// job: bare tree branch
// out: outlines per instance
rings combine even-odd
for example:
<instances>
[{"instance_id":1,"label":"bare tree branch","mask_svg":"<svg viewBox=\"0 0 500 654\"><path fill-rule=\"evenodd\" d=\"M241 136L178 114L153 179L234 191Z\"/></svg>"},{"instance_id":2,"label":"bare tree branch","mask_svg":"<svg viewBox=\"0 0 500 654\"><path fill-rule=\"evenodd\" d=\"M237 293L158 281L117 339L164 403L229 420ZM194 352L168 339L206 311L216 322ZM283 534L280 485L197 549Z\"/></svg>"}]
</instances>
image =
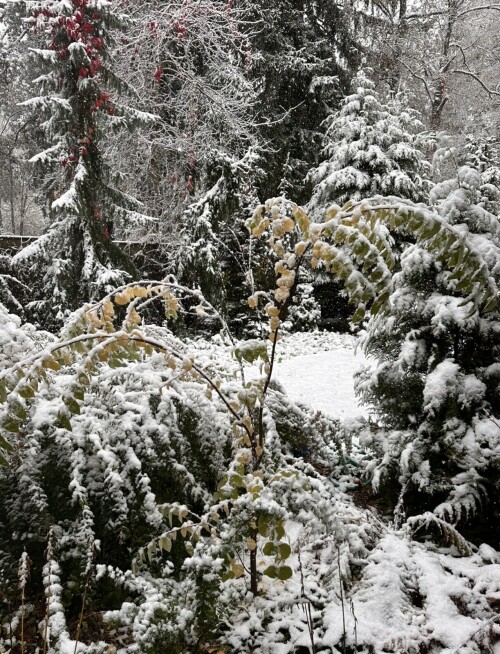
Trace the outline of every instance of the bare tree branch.
<instances>
[{"instance_id":1,"label":"bare tree branch","mask_svg":"<svg viewBox=\"0 0 500 654\"><path fill-rule=\"evenodd\" d=\"M402 60L400 60L400 62L403 66L405 68L409 71L411 75L422 82L426 91L428 97L431 102L432 102L432 95L428 86L427 81L422 75L420 75L413 70Z\"/></svg>"},{"instance_id":2,"label":"bare tree branch","mask_svg":"<svg viewBox=\"0 0 500 654\"><path fill-rule=\"evenodd\" d=\"M441 11L427 12L429 13L419 14L421 13L408 14L404 16L403 20L408 21L408 20L421 19L427 19L436 16L444 15L447 12L443 10L439 10Z\"/></svg>"},{"instance_id":3,"label":"bare tree branch","mask_svg":"<svg viewBox=\"0 0 500 654\"><path fill-rule=\"evenodd\" d=\"M500 4L492 4L488 5L483 5L466 9L461 12L457 14L457 19L462 17L470 13L486 10L491 10L500 11Z\"/></svg>"},{"instance_id":4,"label":"bare tree branch","mask_svg":"<svg viewBox=\"0 0 500 654\"><path fill-rule=\"evenodd\" d=\"M450 72L454 73L466 75L471 77L477 81L483 89L487 92L490 97L496 96L500 96L500 92L496 90L489 88L481 79L478 75L468 70L460 69L454 69Z\"/></svg>"}]
</instances>

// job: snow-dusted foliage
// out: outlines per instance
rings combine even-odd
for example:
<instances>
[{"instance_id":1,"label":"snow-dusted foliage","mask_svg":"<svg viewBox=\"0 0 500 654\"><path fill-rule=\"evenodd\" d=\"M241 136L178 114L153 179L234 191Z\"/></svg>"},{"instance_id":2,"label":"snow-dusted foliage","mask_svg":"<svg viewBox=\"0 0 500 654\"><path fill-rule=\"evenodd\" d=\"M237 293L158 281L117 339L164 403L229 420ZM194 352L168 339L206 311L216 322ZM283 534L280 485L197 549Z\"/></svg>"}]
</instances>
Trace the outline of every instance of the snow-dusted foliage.
<instances>
[{"instance_id":1,"label":"snow-dusted foliage","mask_svg":"<svg viewBox=\"0 0 500 654\"><path fill-rule=\"evenodd\" d=\"M500 454L499 333L500 324L497 303L474 307L474 299L487 283L498 284L500 277L500 236L498 220L498 189L476 169L464 166L458 169L456 177L438 184L430 194L434 208L451 227L460 232L462 241L448 248L448 266L459 265L469 257L463 246L467 243L480 262L484 275L482 283L474 274L460 279L437 259L433 247L411 246L401 256L401 271L395 275L387 315L371 319L365 341L365 351L379 360L378 367L361 375L358 381L358 391L363 399L372 405L381 422L382 430L365 435L365 442L378 453L372 467L373 485L393 493L395 487L400 489L397 511L400 517L433 511L435 519L412 523L416 531L441 530L443 520L474 539L485 539L495 545L499 543L497 497Z\"/></svg>"},{"instance_id":2,"label":"snow-dusted foliage","mask_svg":"<svg viewBox=\"0 0 500 654\"><path fill-rule=\"evenodd\" d=\"M60 336L41 346L28 327L1 374L2 404L0 445L10 465L0 470L0 563L2 576L14 589L25 549L31 562L33 607L25 611L29 588L24 588L19 612L8 611L3 638L7 647L18 643L29 619L40 625L34 640L45 641L48 654L70 651L103 652L119 643L124 652L201 652L216 648L236 653L291 654L300 647L315 653L363 648L373 652L452 648L475 654L495 641L497 616L488 605L500 590L499 566L490 571L480 553L496 557L487 547L474 556L471 547L446 520L447 508L408 524L416 535L423 526L439 530L451 552L469 557L461 568L450 557L409 541L410 533L394 533L370 510L356 507L347 494L359 486L353 472L359 467L337 422L292 403L271 380L280 337L306 261L314 267L320 261L343 282L361 320L366 311L390 317L390 296L397 292L390 273L393 260L387 238L387 226L411 233L434 254L445 280L463 291L470 317L496 309L498 290L487 264L490 240L450 222L448 215L463 196L464 184L473 189L474 171L462 169L455 204L435 193L436 207L446 218L403 200L378 198L346 209L330 208L323 223L312 223L303 209L279 197L258 208L247 224L254 237L266 236L275 261L276 285L272 293L256 289L247 300L251 309L265 302L268 339L234 342L222 319L222 334L214 344L204 346L179 340L165 327L147 325L145 319L152 305L158 302L169 320L187 309L202 317L221 318L201 294L171 280L126 285L74 313ZM436 414L441 410L438 376L430 377L425 400ZM483 397L482 385L469 378L466 395L471 407ZM457 389L454 362L443 360L443 378ZM486 211L473 213L481 225L491 227ZM90 629L90 615L101 616ZM5 313L6 330L14 321ZM451 570L463 570L459 581ZM232 358L220 354L224 346ZM43 602L36 587L43 586Z\"/></svg>"},{"instance_id":3,"label":"snow-dusted foliage","mask_svg":"<svg viewBox=\"0 0 500 654\"><path fill-rule=\"evenodd\" d=\"M181 241L172 248L172 270L181 282L193 287L199 287L205 296L226 316L230 318L233 328L239 332L251 326L251 319L244 298L254 290L255 284L262 285L266 270L265 264L258 268L262 260L248 242L248 233L243 224L257 201L254 183L260 174L260 156L251 148L241 160L226 159L214 166L219 175L212 188L189 206L182 217Z\"/></svg>"},{"instance_id":4,"label":"snow-dusted foliage","mask_svg":"<svg viewBox=\"0 0 500 654\"><path fill-rule=\"evenodd\" d=\"M25 101L23 105L40 127L45 140L45 149L32 157L31 163L39 165L46 175L45 189L53 222L47 233L38 241L16 255L13 262L23 281L34 283L27 314L43 325L53 328L60 325L69 312L81 306L82 302L102 295L134 274L134 266L110 241L110 232L119 220L143 221L148 219L140 213L140 203L118 189L116 172L106 164L101 147L103 134L154 121L154 116L120 104L114 92L123 87L109 68L110 30L125 21L110 2L89 0L62 2L54 0L26 0L30 38L34 46L31 52L44 72L34 81L40 86L40 95Z\"/></svg>"},{"instance_id":5,"label":"snow-dusted foliage","mask_svg":"<svg viewBox=\"0 0 500 654\"><path fill-rule=\"evenodd\" d=\"M0 302L7 308L20 316L24 317L24 309L22 299L29 290L16 276L16 272L13 268L10 256L0 255Z\"/></svg>"},{"instance_id":6,"label":"snow-dusted foliage","mask_svg":"<svg viewBox=\"0 0 500 654\"><path fill-rule=\"evenodd\" d=\"M173 285L128 286L76 314L64 333L41 348L24 337L3 365L2 378L12 389L4 410L25 410L9 437L14 448L9 467L0 469L0 573L11 590L20 584L18 597L10 592L9 603L20 608L14 615L7 609L0 634L1 648L19 647L22 638L52 654L71 652L186 652L278 653L365 651L458 651L462 654L478 654L497 639L496 614L491 607L500 592L500 569L496 552L484 545L478 553L458 560L452 550L439 553L388 528L373 510L357 507L346 493L353 485L337 423L293 404L272 384L263 394L262 379L268 379L266 343L251 340L227 347L223 336L210 343L182 343L165 328L143 325L140 315L156 297L170 314L179 308ZM242 374L248 375L260 360L264 376L244 385ZM263 441L261 446L248 428L262 420ZM197 298L206 313L211 306ZM253 564L257 586L252 588Z\"/></svg>"},{"instance_id":7,"label":"snow-dusted foliage","mask_svg":"<svg viewBox=\"0 0 500 654\"><path fill-rule=\"evenodd\" d=\"M430 170L422 152L425 142L419 134L423 127L416 112L407 106L404 96L397 96L388 102L384 103L371 80L366 77L365 72L361 70L353 80L352 85L353 93L342 100L341 109L326 120L326 134L324 139L323 162L309 174L310 181L315 185L308 207L312 217L318 219L332 203L343 205L349 200L356 201L375 195L396 196L418 202L425 199L431 186L428 179Z\"/></svg>"},{"instance_id":8,"label":"snow-dusted foliage","mask_svg":"<svg viewBox=\"0 0 500 654\"><path fill-rule=\"evenodd\" d=\"M314 284L307 281L305 281L297 286L297 291L290 307L288 318L292 331L306 331L313 330L318 327L318 324L321 318L321 307L314 295Z\"/></svg>"},{"instance_id":9,"label":"snow-dusted foliage","mask_svg":"<svg viewBox=\"0 0 500 654\"><path fill-rule=\"evenodd\" d=\"M311 189L304 183L308 170L317 163L323 135L322 122L338 103L338 98L346 86L359 55L358 34L354 26L355 20L351 10L331 0L305 0L299 3L294 0L253 0L235 5L243 8L254 56L249 72L258 93L256 107L262 142L268 153L262 163L265 173L259 184L260 196L265 198L283 194L298 203L305 202Z\"/></svg>"},{"instance_id":10,"label":"snow-dusted foliage","mask_svg":"<svg viewBox=\"0 0 500 654\"><path fill-rule=\"evenodd\" d=\"M330 501L333 488L315 469L340 470L345 458L333 422L291 404L281 392L268 386L268 373L261 379L244 385L243 366L258 360L268 369L266 344L250 341L235 345L232 365L213 357L213 349L188 348L164 328L141 326L140 312L156 298L164 302L166 312L175 312L178 306L170 285L127 286L97 305L86 307L72 318L60 340L51 340L44 349L30 345L29 330L21 334L2 373L4 409L1 430L10 440L10 466L0 472L0 494L3 507L0 554L3 576L17 575L17 562L25 547L32 562L31 579L43 578L46 600L44 636L50 651L58 652L68 648L70 607L65 607L64 595L70 589L99 598L113 592L124 601L130 593L136 601L107 616L133 639L129 651L208 638L217 625L215 599L224 580L237 579L220 601L228 612L234 610L234 597L247 595L243 563L249 556L256 566L257 544L263 558L250 583L254 595L262 573L270 579L288 580L294 572L286 562L292 554L287 522L293 515L305 531L301 538L334 536L338 519ZM199 299L199 305L207 314L211 307ZM5 327L17 321L5 314ZM37 545L48 541L47 554ZM122 306L127 309L123 320L118 317ZM150 608L151 601L157 602L157 611Z\"/></svg>"}]
</instances>

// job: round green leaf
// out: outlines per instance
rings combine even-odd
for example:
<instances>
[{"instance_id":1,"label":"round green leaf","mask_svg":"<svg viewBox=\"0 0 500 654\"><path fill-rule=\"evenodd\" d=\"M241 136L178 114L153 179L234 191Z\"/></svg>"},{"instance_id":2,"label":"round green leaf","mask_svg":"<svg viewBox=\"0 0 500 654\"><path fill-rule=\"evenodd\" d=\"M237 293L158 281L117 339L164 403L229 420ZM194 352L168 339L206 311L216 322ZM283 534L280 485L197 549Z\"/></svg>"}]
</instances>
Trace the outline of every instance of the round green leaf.
<instances>
[{"instance_id":1,"label":"round green leaf","mask_svg":"<svg viewBox=\"0 0 500 654\"><path fill-rule=\"evenodd\" d=\"M282 560L286 560L291 554L291 548L289 544L285 543L280 543L278 547L279 558Z\"/></svg>"},{"instance_id":2,"label":"round green leaf","mask_svg":"<svg viewBox=\"0 0 500 654\"><path fill-rule=\"evenodd\" d=\"M263 550L264 555L269 556L273 556L276 552L276 547L273 542L269 541L264 545Z\"/></svg>"},{"instance_id":3,"label":"round green leaf","mask_svg":"<svg viewBox=\"0 0 500 654\"><path fill-rule=\"evenodd\" d=\"M291 568L288 566L281 566L283 567L279 567L277 571L277 575L278 579L285 581L293 576L293 572Z\"/></svg>"},{"instance_id":4,"label":"round green leaf","mask_svg":"<svg viewBox=\"0 0 500 654\"><path fill-rule=\"evenodd\" d=\"M263 575L265 575L271 578L277 578L278 576L278 569L273 565L272 565L268 567L263 571Z\"/></svg>"}]
</instances>

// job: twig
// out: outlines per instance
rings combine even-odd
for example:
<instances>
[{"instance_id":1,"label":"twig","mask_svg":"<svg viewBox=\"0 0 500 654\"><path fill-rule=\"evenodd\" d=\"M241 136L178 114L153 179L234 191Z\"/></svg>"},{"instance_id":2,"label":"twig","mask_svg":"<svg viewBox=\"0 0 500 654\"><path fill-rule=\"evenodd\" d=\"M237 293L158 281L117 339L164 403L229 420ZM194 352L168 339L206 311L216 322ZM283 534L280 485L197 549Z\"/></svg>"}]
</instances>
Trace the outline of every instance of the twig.
<instances>
[{"instance_id":1,"label":"twig","mask_svg":"<svg viewBox=\"0 0 500 654\"><path fill-rule=\"evenodd\" d=\"M486 627L499 619L500 615L497 614L485 622L464 641L457 649L452 652L452 654L458 654L463 645L470 644L471 640L474 636L482 631Z\"/></svg>"},{"instance_id":2,"label":"twig","mask_svg":"<svg viewBox=\"0 0 500 654\"><path fill-rule=\"evenodd\" d=\"M312 654L316 654L316 650L314 636L314 628L312 615L311 602L307 601L302 603L303 609L305 614L309 633L311 642ZM301 543L299 543L298 550L298 557L299 569L301 584L301 597L307 599L305 593L305 587L302 563L301 558Z\"/></svg>"},{"instance_id":3,"label":"twig","mask_svg":"<svg viewBox=\"0 0 500 654\"><path fill-rule=\"evenodd\" d=\"M77 651L84 614L88 591L90 585L90 581L92 569L92 562L95 554L95 550L93 542L90 542L90 552L88 556L87 563L86 577L80 613L75 637L75 641L74 654L77 654Z\"/></svg>"},{"instance_id":4,"label":"twig","mask_svg":"<svg viewBox=\"0 0 500 654\"><path fill-rule=\"evenodd\" d=\"M24 551L19 562L18 574L19 580L19 587L21 591L21 613L20 636L20 644L21 654L24 654L24 633L25 611L25 594L26 584L29 577L30 565L31 562L25 550Z\"/></svg>"},{"instance_id":5,"label":"twig","mask_svg":"<svg viewBox=\"0 0 500 654\"><path fill-rule=\"evenodd\" d=\"M358 646L357 639L357 623L358 621L355 613L353 600L351 596L350 600L350 608L354 621L354 634L355 646L355 650L357 650L357 644Z\"/></svg>"},{"instance_id":6,"label":"twig","mask_svg":"<svg viewBox=\"0 0 500 654\"><path fill-rule=\"evenodd\" d=\"M343 654L346 654L346 632L345 609L344 602L343 583L341 571L340 552L340 548L341 547L337 546L337 557L339 577L339 587L340 597L342 609L343 633L342 640L342 648Z\"/></svg>"}]
</instances>

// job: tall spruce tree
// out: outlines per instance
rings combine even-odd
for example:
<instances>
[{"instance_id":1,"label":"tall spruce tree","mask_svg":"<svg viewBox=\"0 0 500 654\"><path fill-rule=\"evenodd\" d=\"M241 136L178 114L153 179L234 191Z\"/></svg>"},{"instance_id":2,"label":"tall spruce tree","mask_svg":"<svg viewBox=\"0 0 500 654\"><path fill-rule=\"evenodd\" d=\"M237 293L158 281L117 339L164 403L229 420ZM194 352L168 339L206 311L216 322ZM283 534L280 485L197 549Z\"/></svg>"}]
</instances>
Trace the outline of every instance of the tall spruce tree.
<instances>
[{"instance_id":1,"label":"tall spruce tree","mask_svg":"<svg viewBox=\"0 0 500 654\"><path fill-rule=\"evenodd\" d=\"M106 161L102 145L106 134L155 120L153 116L121 104L117 100L117 92L124 89L109 67L109 53L112 43L112 28L124 27L125 20L112 3L98 0L72 0L63 3L56 0L25 1L33 45L32 52L45 71L35 80L40 86L40 95L23 102L25 109L39 121L46 138L46 148L30 160L45 171L45 191L49 201L52 223L47 233L15 256L13 262L22 279L33 287L32 302L26 307L29 317L45 327L53 329L58 327L70 311L135 275L135 266L111 240L112 229L122 220L144 220L139 202L119 190L116 184L118 175Z\"/></svg>"},{"instance_id":2,"label":"tall spruce tree","mask_svg":"<svg viewBox=\"0 0 500 654\"><path fill-rule=\"evenodd\" d=\"M357 201L377 194L394 196L417 201L425 200L432 185L428 178L430 167L421 150L425 142L419 133L422 127L416 112L409 108L404 95L400 94L385 102L364 70L360 70L352 81L352 93L344 98L338 111L325 120L326 132L323 142L323 162L309 173L308 180L313 187L312 195L307 207L311 215L320 222L328 207L333 204L343 205L349 201ZM340 297L341 287L319 268L315 277L315 294L322 307L322 324L338 329L347 329L349 312L345 301Z\"/></svg>"}]
</instances>

